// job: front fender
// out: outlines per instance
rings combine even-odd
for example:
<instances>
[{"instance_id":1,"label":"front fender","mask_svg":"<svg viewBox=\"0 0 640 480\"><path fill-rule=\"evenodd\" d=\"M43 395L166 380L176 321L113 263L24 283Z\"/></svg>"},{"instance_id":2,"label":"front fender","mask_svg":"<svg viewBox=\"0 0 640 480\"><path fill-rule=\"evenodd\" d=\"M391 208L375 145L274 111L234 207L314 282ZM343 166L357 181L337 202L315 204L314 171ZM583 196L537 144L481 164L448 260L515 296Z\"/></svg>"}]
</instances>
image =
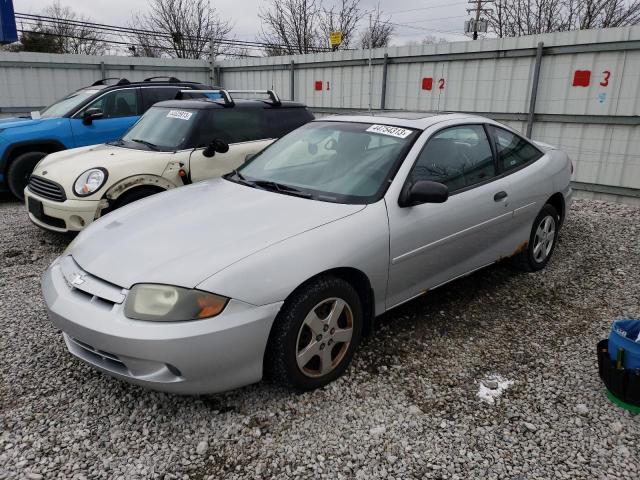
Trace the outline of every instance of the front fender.
<instances>
[{"instance_id":1,"label":"front fender","mask_svg":"<svg viewBox=\"0 0 640 480\"><path fill-rule=\"evenodd\" d=\"M168 190L176 187L176 185L167 179L161 176L149 174L141 174L128 177L119 181L108 188L104 196L109 200L115 200L131 189L142 186L149 186L159 188L164 190Z\"/></svg>"},{"instance_id":2,"label":"front fender","mask_svg":"<svg viewBox=\"0 0 640 480\"><path fill-rule=\"evenodd\" d=\"M376 314L384 313L389 261L389 237L386 205L382 200L351 215L300 234L252 254L220 271L199 284L197 288L256 305L265 305L285 300L296 288L307 280L327 270L339 268L354 268L364 273L368 278L374 293Z\"/></svg>"}]
</instances>

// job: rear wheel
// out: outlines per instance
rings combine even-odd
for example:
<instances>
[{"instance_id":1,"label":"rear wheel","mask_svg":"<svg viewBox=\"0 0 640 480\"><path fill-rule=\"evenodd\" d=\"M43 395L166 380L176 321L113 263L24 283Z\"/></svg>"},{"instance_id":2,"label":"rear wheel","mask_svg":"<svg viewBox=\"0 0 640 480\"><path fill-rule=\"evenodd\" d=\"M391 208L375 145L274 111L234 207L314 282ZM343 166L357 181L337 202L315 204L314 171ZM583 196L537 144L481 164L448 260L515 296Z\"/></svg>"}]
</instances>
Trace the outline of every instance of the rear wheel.
<instances>
[{"instance_id":1,"label":"rear wheel","mask_svg":"<svg viewBox=\"0 0 640 480\"><path fill-rule=\"evenodd\" d=\"M24 189L28 184L30 176L38 162L48 154L44 152L29 152L20 155L13 160L9 166L7 174L7 184L12 194L23 201L24 198Z\"/></svg>"},{"instance_id":2,"label":"rear wheel","mask_svg":"<svg viewBox=\"0 0 640 480\"><path fill-rule=\"evenodd\" d=\"M275 321L269 340L265 360L266 374L276 382L298 390L311 390L324 386L339 377L345 371L352 359L361 337L363 321L362 307L360 299L356 291L348 282L334 276L326 276L314 280L300 287L284 305Z\"/></svg>"},{"instance_id":3,"label":"rear wheel","mask_svg":"<svg viewBox=\"0 0 640 480\"><path fill-rule=\"evenodd\" d=\"M514 262L516 266L525 271L532 272L540 270L545 267L552 255L555 249L558 234L560 218L558 213L553 206L546 204L542 209L536 218L533 224L527 248L514 258Z\"/></svg>"}]
</instances>

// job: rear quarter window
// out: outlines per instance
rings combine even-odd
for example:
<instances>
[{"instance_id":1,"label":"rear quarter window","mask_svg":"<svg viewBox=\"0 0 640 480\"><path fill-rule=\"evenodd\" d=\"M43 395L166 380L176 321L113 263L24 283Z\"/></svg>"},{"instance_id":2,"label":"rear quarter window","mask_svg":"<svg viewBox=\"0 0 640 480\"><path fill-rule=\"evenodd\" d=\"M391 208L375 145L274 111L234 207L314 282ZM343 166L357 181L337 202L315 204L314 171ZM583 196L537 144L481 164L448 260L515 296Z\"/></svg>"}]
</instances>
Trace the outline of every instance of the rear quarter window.
<instances>
[{"instance_id":1,"label":"rear quarter window","mask_svg":"<svg viewBox=\"0 0 640 480\"><path fill-rule=\"evenodd\" d=\"M505 172L516 169L540 158L544 155L540 150L525 139L513 133L498 127L490 126L489 129L494 139L497 152L500 171Z\"/></svg>"},{"instance_id":2,"label":"rear quarter window","mask_svg":"<svg viewBox=\"0 0 640 480\"><path fill-rule=\"evenodd\" d=\"M265 117L269 135L270 138L279 138L283 136L314 119L314 117L305 107L298 107L296 108L275 108L265 109Z\"/></svg>"}]
</instances>

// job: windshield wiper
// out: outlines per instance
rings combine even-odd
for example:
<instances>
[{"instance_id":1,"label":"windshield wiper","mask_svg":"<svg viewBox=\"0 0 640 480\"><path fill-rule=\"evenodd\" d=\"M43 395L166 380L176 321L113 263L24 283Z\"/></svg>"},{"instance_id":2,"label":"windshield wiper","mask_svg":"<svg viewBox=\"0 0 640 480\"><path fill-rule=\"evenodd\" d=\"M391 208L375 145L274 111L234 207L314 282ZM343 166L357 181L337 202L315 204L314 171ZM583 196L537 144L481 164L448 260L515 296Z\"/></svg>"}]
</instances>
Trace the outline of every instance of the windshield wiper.
<instances>
[{"instance_id":1,"label":"windshield wiper","mask_svg":"<svg viewBox=\"0 0 640 480\"><path fill-rule=\"evenodd\" d=\"M161 149L156 145L150 142L144 140L138 139L131 139L132 142L140 143L148 147L153 150L158 151Z\"/></svg>"},{"instance_id":2,"label":"windshield wiper","mask_svg":"<svg viewBox=\"0 0 640 480\"><path fill-rule=\"evenodd\" d=\"M119 139L109 142L107 142L107 145L112 145L117 146L125 144L123 143L125 142L121 139Z\"/></svg>"},{"instance_id":3,"label":"windshield wiper","mask_svg":"<svg viewBox=\"0 0 640 480\"><path fill-rule=\"evenodd\" d=\"M251 180L250 182L264 189L290 195L297 196L304 198L312 198L311 194L304 192L294 187L288 185L282 184L276 182L265 180Z\"/></svg>"},{"instance_id":4,"label":"windshield wiper","mask_svg":"<svg viewBox=\"0 0 640 480\"><path fill-rule=\"evenodd\" d=\"M260 180L248 179L241 174L236 168L228 175L232 175L237 178L237 182L250 187L264 189L262 190L274 191L278 193L301 197L302 198L312 198L311 194L302 191L294 187L267 180Z\"/></svg>"}]
</instances>

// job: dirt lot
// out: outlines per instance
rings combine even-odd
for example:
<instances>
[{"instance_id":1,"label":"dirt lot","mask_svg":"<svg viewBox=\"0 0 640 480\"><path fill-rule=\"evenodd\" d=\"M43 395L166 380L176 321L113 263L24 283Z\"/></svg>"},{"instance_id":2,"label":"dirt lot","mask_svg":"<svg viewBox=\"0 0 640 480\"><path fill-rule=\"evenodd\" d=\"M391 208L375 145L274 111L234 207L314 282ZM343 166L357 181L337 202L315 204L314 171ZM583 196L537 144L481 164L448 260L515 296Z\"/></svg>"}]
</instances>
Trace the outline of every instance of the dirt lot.
<instances>
[{"instance_id":1,"label":"dirt lot","mask_svg":"<svg viewBox=\"0 0 640 480\"><path fill-rule=\"evenodd\" d=\"M0 282L0 478L213 478L385 478L389 479L434 478L568 479L637 478L640 470L640 418L609 404L597 375L595 344L606 336L612 319L625 315L640 316L640 209L591 201L576 201L548 269L538 274L519 274L502 263L432 292L381 317L375 336L363 344L346 376L323 390L299 395L263 383L218 396L180 397L146 391L100 374L69 355L60 335L47 319L39 288L39 275L62 250L69 239L40 231L30 224L20 204L1 199Z\"/></svg>"}]
</instances>

